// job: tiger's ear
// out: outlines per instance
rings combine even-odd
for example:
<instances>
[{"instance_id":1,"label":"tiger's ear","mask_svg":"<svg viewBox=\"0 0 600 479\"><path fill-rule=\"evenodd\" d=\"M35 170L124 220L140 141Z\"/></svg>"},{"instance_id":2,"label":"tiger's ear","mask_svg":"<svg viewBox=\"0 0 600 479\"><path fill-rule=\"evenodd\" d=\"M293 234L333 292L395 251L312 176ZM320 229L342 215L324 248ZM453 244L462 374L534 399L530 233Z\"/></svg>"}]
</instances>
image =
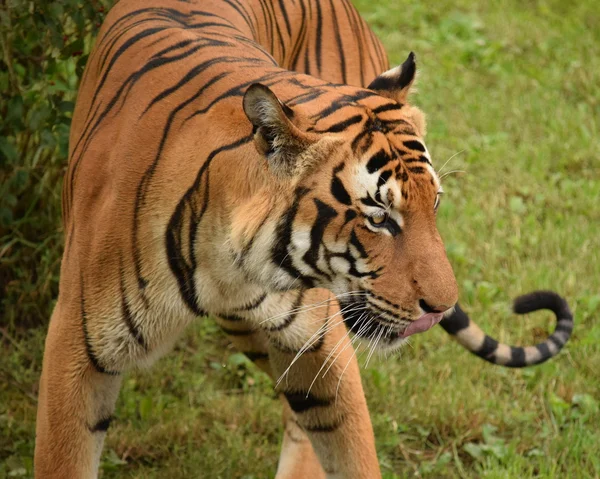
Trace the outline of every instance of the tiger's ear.
<instances>
[{"instance_id":1,"label":"tiger's ear","mask_svg":"<svg viewBox=\"0 0 600 479\"><path fill-rule=\"evenodd\" d=\"M394 100L403 105L407 103L407 99L416 77L416 71L415 54L411 52L403 64L388 71L382 74L372 81L368 88L374 91L380 95ZM407 105L404 110L405 115L412 121L416 129L415 133L422 137L426 136L426 124L425 115L416 107Z\"/></svg>"},{"instance_id":2,"label":"tiger's ear","mask_svg":"<svg viewBox=\"0 0 600 479\"><path fill-rule=\"evenodd\" d=\"M373 80L367 88L376 92L380 95L394 100L402 104L406 102L410 89L414 82L416 75L416 71L415 54L411 51L407 58L402 65L391 69L383 73Z\"/></svg>"},{"instance_id":3,"label":"tiger's ear","mask_svg":"<svg viewBox=\"0 0 600 479\"><path fill-rule=\"evenodd\" d=\"M315 141L312 137L298 129L292 121L295 112L288 106L281 102L269 88L261 84L257 83L251 85L244 95L243 104L244 111L253 126L255 144L259 153L265 155L271 169L278 175L285 177L292 176L301 170L304 163L301 156Z\"/></svg>"}]
</instances>

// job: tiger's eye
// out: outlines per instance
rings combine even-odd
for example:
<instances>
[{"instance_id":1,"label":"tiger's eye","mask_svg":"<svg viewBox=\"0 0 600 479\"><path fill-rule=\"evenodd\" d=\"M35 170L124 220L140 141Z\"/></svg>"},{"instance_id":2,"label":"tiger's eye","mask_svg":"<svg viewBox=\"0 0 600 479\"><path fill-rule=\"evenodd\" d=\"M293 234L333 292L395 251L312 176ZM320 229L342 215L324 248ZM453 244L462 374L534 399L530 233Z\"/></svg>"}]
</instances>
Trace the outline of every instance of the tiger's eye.
<instances>
[{"instance_id":1,"label":"tiger's eye","mask_svg":"<svg viewBox=\"0 0 600 479\"><path fill-rule=\"evenodd\" d=\"M386 219L386 215L377 215L379 216L374 216L370 217L371 222L375 225L380 225L384 223Z\"/></svg>"}]
</instances>

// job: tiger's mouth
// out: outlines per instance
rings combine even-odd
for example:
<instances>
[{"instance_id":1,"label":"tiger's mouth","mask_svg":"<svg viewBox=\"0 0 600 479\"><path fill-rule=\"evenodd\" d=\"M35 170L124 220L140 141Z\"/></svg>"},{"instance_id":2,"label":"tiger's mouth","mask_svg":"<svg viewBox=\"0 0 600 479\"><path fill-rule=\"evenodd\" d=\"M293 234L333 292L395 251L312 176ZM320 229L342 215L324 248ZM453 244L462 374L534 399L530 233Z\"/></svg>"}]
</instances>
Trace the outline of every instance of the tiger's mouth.
<instances>
[{"instance_id":1,"label":"tiger's mouth","mask_svg":"<svg viewBox=\"0 0 600 479\"><path fill-rule=\"evenodd\" d=\"M427 331L440 322L444 318L444 313L427 313L410 323L402 329L404 330L400 329L396 332L396 339L403 339L415 334Z\"/></svg>"},{"instance_id":2,"label":"tiger's mouth","mask_svg":"<svg viewBox=\"0 0 600 479\"><path fill-rule=\"evenodd\" d=\"M407 338L413 335L427 331L440 322L444 317L444 313L426 313L415 319L394 314L390 311L382 312L380 308L370 303L368 299L358 302L353 302L341 305L343 318L349 328L355 335L365 339L371 340L375 339L379 342L390 344Z\"/></svg>"}]
</instances>

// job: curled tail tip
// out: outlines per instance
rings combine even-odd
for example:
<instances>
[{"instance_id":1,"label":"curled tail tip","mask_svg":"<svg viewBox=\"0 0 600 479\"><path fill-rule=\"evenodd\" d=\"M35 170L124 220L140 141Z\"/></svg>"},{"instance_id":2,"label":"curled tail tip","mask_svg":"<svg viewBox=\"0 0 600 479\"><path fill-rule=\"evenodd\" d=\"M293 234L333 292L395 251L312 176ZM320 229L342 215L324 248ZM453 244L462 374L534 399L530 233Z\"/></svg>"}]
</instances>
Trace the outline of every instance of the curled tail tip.
<instances>
[{"instance_id":1,"label":"curled tail tip","mask_svg":"<svg viewBox=\"0 0 600 479\"><path fill-rule=\"evenodd\" d=\"M471 321L466 313L457 305L452 315L444 319L440 324L448 333L456 337L459 343L474 354L491 363L514 368L520 368L542 363L557 355L570 338L573 330L573 316L565 299L552 291L535 291L516 298L514 302L514 312L518 314L524 314L544 309L551 310L556 316L556 325L552 334L544 341L536 345L520 347L500 343L483 332L476 324Z\"/></svg>"},{"instance_id":2,"label":"curled tail tip","mask_svg":"<svg viewBox=\"0 0 600 479\"><path fill-rule=\"evenodd\" d=\"M558 319L568 319L573 321L573 316L565 299L553 291L544 290L540 290L519 296L515 299L513 305L513 311L517 314L525 314L544 309L552 310Z\"/></svg>"}]
</instances>

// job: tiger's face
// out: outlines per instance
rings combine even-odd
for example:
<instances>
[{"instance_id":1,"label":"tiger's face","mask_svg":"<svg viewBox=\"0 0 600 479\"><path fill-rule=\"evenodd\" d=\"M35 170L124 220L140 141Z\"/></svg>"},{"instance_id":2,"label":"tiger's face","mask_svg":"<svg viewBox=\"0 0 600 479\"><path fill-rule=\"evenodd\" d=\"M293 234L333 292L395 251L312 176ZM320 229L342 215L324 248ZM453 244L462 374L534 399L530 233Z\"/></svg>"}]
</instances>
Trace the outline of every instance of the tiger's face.
<instances>
[{"instance_id":1,"label":"tiger's face","mask_svg":"<svg viewBox=\"0 0 600 479\"><path fill-rule=\"evenodd\" d=\"M402 66L376 79L369 87L376 92L324 116L318 116L306 132L294 126L299 112L281 104L281 120L288 121L290 130L283 135L268 124L253 121L258 145L266 155L281 155L269 161L288 167L294 191L289 205L278 226L272 261L307 287L323 287L337 293L345 321L355 334L373 340L381 346L395 346L412 334L427 330L442 319L444 313L451 311L458 298L457 285L436 225L436 215L442 189L423 139L426 124L420 111L406 104L406 94L414 78L414 59L410 56ZM253 94L250 89L246 97L252 100Z\"/></svg>"},{"instance_id":2,"label":"tiger's face","mask_svg":"<svg viewBox=\"0 0 600 479\"><path fill-rule=\"evenodd\" d=\"M315 195L312 199L316 212L306 218L323 231L312 273L323 272L329 274L327 287L341 296L340 301L348 324L356 334L370 338L379 338L382 343L394 343L413 333L426 330L441 320L444 312L450 310L457 300L457 285L436 226L436 214L442 190L423 141L405 128L403 133L393 134L377 131L371 132L367 148L355 150L342 147L339 152L346 161L328 162L326 171L319 172L313 180ZM314 251L316 234L313 226L310 230L312 244L306 251ZM401 111L387 117L401 117ZM367 114L367 129L370 120Z\"/></svg>"}]
</instances>

